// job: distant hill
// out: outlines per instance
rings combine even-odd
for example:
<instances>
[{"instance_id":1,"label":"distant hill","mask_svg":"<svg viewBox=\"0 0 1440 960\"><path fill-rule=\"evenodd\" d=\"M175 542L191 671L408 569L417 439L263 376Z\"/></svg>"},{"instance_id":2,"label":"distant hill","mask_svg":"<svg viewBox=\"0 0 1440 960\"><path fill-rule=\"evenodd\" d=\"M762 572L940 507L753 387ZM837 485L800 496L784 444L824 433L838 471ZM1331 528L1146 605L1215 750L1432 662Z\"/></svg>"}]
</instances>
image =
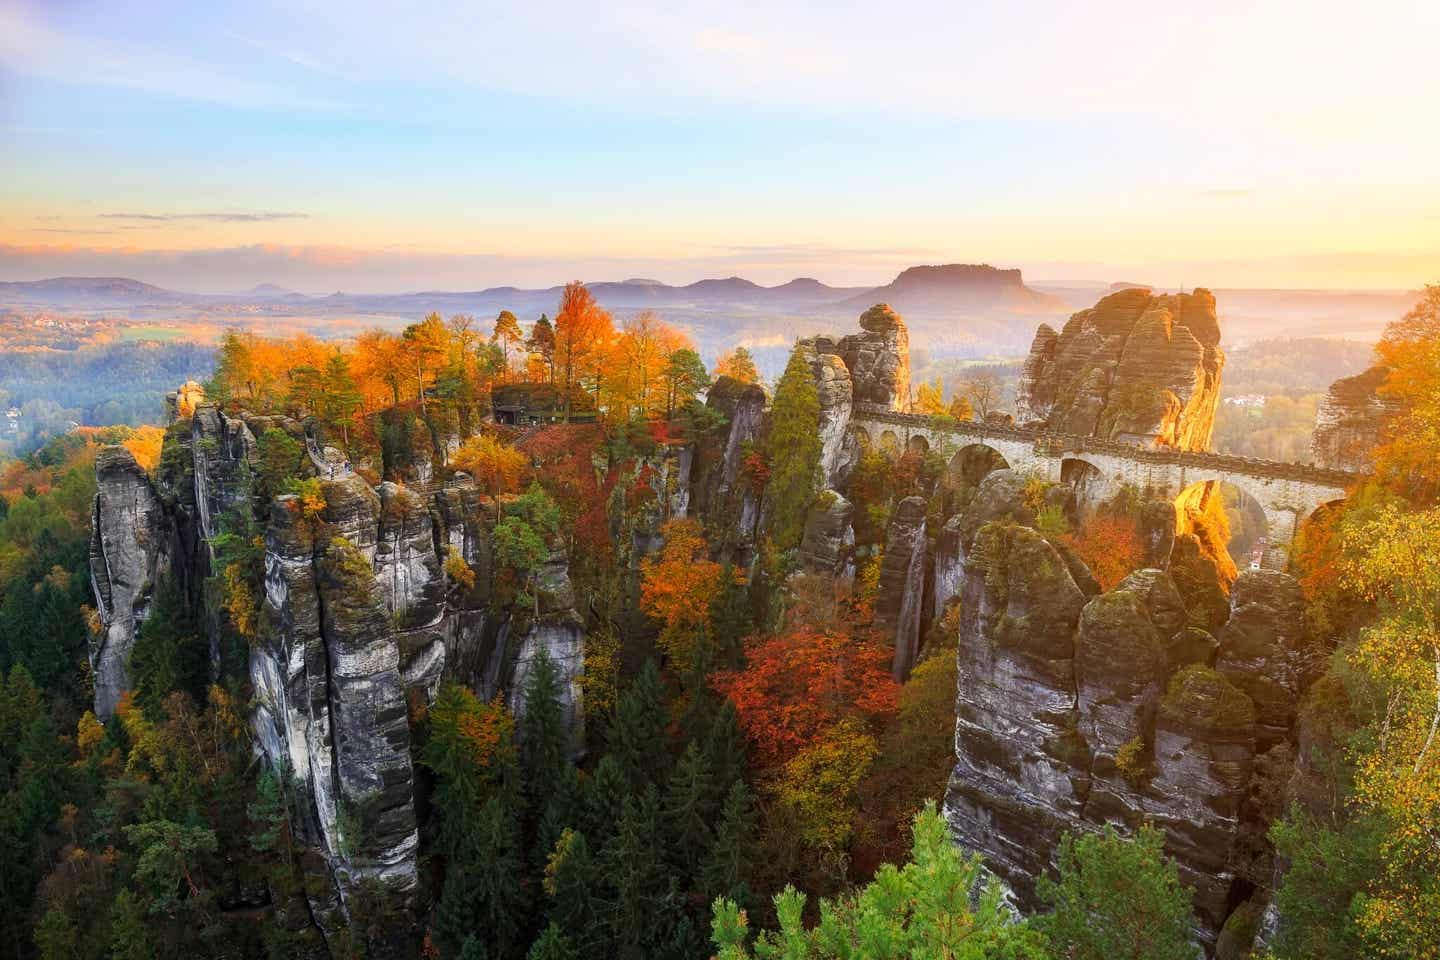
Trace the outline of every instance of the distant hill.
<instances>
[{"instance_id":1,"label":"distant hill","mask_svg":"<svg viewBox=\"0 0 1440 960\"><path fill-rule=\"evenodd\" d=\"M188 296L128 278L90 277L64 277L34 281L0 282L0 302L7 303L75 307L129 306L142 303L171 304L183 302Z\"/></svg>"},{"instance_id":2,"label":"distant hill","mask_svg":"<svg viewBox=\"0 0 1440 960\"><path fill-rule=\"evenodd\" d=\"M862 310L876 302L886 302L902 314L963 314L975 312L1062 313L1069 309L1061 298L1026 287L1019 269L999 269L988 265L948 264L944 265L911 267L903 271L891 283L845 301L845 305Z\"/></svg>"}]
</instances>

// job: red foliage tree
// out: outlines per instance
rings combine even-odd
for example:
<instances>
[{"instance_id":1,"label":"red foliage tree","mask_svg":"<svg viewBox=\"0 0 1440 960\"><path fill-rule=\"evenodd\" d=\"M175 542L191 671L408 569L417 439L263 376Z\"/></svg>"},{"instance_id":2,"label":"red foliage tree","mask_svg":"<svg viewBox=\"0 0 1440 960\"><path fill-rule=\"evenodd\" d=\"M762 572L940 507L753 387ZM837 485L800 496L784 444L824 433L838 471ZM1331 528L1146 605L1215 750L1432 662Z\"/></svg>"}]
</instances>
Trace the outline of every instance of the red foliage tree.
<instances>
[{"instance_id":1,"label":"red foliage tree","mask_svg":"<svg viewBox=\"0 0 1440 960\"><path fill-rule=\"evenodd\" d=\"M801 624L775 636L751 639L745 646L747 665L743 670L717 673L711 683L734 703L744 732L753 745L755 759L760 767L778 766L812 744L844 718L878 721L895 713L899 687L890 676L890 653L883 644L866 639L857 639L836 630Z\"/></svg>"}]
</instances>

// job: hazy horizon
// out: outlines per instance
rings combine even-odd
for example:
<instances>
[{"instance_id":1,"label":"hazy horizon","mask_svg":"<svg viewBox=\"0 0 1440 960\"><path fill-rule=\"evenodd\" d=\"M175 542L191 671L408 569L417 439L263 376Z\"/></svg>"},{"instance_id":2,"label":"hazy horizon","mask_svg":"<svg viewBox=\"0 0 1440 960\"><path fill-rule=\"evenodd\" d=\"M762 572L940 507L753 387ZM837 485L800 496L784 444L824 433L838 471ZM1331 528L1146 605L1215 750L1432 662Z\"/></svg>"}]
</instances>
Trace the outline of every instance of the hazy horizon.
<instances>
[{"instance_id":1,"label":"hazy horizon","mask_svg":"<svg viewBox=\"0 0 1440 960\"><path fill-rule=\"evenodd\" d=\"M1366 43L1355 44L1350 7L1221 4L1193 13L1135 1L1076 9L1061 3L954 5L840 6L817 18L807 5L630 5L591 9L572 3L441 11L356 2L343 13L274 1L231 11L168 1L139 8L0 0L0 280L113 274L186 291L238 291L265 282L313 293L550 286L574 278L652 277L672 284L737 274L767 285L806 275L839 286L878 286L911 264L963 262L1021 267L1032 285L1085 286L1121 281L1223 288L1413 290L1440 278L1440 193L1429 160L1440 153L1440 131L1423 123L1437 87L1427 57L1440 9L1384 1L1366 9Z\"/></svg>"}]
</instances>

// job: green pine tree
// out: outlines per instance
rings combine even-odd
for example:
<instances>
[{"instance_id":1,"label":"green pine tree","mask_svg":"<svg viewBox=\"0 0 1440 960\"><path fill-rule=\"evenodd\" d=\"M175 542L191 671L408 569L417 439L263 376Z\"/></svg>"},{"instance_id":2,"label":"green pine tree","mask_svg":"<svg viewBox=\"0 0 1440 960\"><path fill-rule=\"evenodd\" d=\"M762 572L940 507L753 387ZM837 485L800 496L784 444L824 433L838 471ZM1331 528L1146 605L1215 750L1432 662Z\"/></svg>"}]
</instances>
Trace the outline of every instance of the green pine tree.
<instances>
[{"instance_id":1,"label":"green pine tree","mask_svg":"<svg viewBox=\"0 0 1440 960\"><path fill-rule=\"evenodd\" d=\"M56 907L51 907L41 918L35 928L34 939L40 960L71 960L76 956L77 934L73 920L63 911Z\"/></svg>"},{"instance_id":2,"label":"green pine tree","mask_svg":"<svg viewBox=\"0 0 1440 960\"><path fill-rule=\"evenodd\" d=\"M111 960L153 960L156 953L150 938L150 927L142 906L128 889L121 889L114 899L111 914Z\"/></svg>"},{"instance_id":3,"label":"green pine tree","mask_svg":"<svg viewBox=\"0 0 1440 960\"><path fill-rule=\"evenodd\" d=\"M458 960L489 960L489 955L484 942L479 936L472 934L466 937L458 954Z\"/></svg>"},{"instance_id":4,"label":"green pine tree","mask_svg":"<svg viewBox=\"0 0 1440 960\"><path fill-rule=\"evenodd\" d=\"M648 660L639 675L619 699L608 737L609 755L614 756L634 790L643 791L647 785L659 786L664 783L669 760L665 727L667 719L664 703L664 693L658 669L653 660Z\"/></svg>"},{"instance_id":5,"label":"green pine tree","mask_svg":"<svg viewBox=\"0 0 1440 960\"><path fill-rule=\"evenodd\" d=\"M543 647L532 663L523 683L524 707L518 728L522 782L525 786L528 810L538 819L550 800L561 787L561 782L571 768L569 757L570 744L561 699L561 678L558 670Z\"/></svg>"},{"instance_id":6,"label":"green pine tree","mask_svg":"<svg viewBox=\"0 0 1440 960\"><path fill-rule=\"evenodd\" d=\"M733 703L728 699L721 701L715 721L711 725L705 745L707 763L714 781L717 795L723 796L730 790L733 784L743 778L747 764L745 742L739 726L738 716Z\"/></svg>"},{"instance_id":7,"label":"green pine tree","mask_svg":"<svg viewBox=\"0 0 1440 960\"><path fill-rule=\"evenodd\" d=\"M748 790L743 780L736 779L726 797L702 873L701 885L706 895L706 902L712 902L718 897L725 897L746 908L750 901L749 879L754 857L756 821Z\"/></svg>"},{"instance_id":8,"label":"green pine tree","mask_svg":"<svg viewBox=\"0 0 1440 960\"><path fill-rule=\"evenodd\" d=\"M546 919L563 931L568 931L579 956L601 958L611 955L610 946L600 922L602 885L604 880L592 855L584 833L567 829L562 833L548 859L545 871L544 888L550 903Z\"/></svg>"},{"instance_id":9,"label":"green pine tree","mask_svg":"<svg viewBox=\"0 0 1440 960\"><path fill-rule=\"evenodd\" d=\"M652 784L640 797L627 797L615 835L606 849L603 859L604 868L614 891L613 901L609 904L608 919L617 957L623 960L637 960L651 956L665 921L665 911L670 902L671 877L666 867L663 844L657 842L660 832L659 803L657 792Z\"/></svg>"},{"instance_id":10,"label":"green pine tree","mask_svg":"<svg viewBox=\"0 0 1440 960\"><path fill-rule=\"evenodd\" d=\"M723 669L737 669L743 664L743 640L755 631L748 585L743 582L736 582L731 566L727 562L722 569L720 581L723 587L711 603L712 647L716 667Z\"/></svg>"},{"instance_id":11,"label":"green pine tree","mask_svg":"<svg viewBox=\"0 0 1440 960\"><path fill-rule=\"evenodd\" d=\"M613 755L602 757L593 774L587 779L581 804L580 825L586 835L596 847L603 847L615 831L623 811L624 800L631 795L630 783L619 761Z\"/></svg>"},{"instance_id":12,"label":"green pine tree","mask_svg":"<svg viewBox=\"0 0 1440 960\"><path fill-rule=\"evenodd\" d=\"M820 404L814 374L806 350L798 346L793 351L776 390L766 448L771 471L767 492L771 505L771 529L774 542L782 551L794 548L800 543L806 512L819 487L819 468L822 452L819 433Z\"/></svg>"},{"instance_id":13,"label":"green pine tree","mask_svg":"<svg viewBox=\"0 0 1440 960\"><path fill-rule=\"evenodd\" d=\"M1058 853L1058 879L1043 875L1038 882L1038 897L1051 907L1051 912L1035 919L1035 926L1048 937L1056 954L1080 960L1184 960L1196 954L1188 932L1193 919L1190 891L1181 885L1175 864L1163 853L1164 835L1150 826L1143 827L1131 838L1121 838L1110 825L1101 833L1063 836Z\"/></svg>"},{"instance_id":14,"label":"green pine tree","mask_svg":"<svg viewBox=\"0 0 1440 960\"><path fill-rule=\"evenodd\" d=\"M572 943L570 938L554 923L550 923L534 943L527 955L527 960L580 960L581 956Z\"/></svg>"},{"instance_id":15,"label":"green pine tree","mask_svg":"<svg viewBox=\"0 0 1440 960\"><path fill-rule=\"evenodd\" d=\"M705 756L695 743L691 741L672 773L661 806L661 814L674 862L685 876L694 876L698 865L710 844L712 823L716 805L712 779Z\"/></svg>"}]
</instances>

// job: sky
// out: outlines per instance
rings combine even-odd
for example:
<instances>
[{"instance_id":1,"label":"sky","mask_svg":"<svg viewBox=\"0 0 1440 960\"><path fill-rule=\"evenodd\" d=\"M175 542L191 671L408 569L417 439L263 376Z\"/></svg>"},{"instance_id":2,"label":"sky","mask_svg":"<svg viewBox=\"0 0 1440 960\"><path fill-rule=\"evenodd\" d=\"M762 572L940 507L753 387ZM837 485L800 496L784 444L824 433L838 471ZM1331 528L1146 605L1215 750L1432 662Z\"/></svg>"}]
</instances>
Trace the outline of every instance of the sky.
<instances>
[{"instance_id":1,"label":"sky","mask_svg":"<svg viewBox=\"0 0 1440 960\"><path fill-rule=\"evenodd\" d=\"M1412 289L1440 280L1440 73L1434 68L1440 4L1379 0L1369 3L966 2L916 3L423 3L260 0L231 4L170 0L0 0L0 281L67 275L128 276L178 289L227 293L267 281L311 293L475 288L648 277L674 283L737 274L768 284L804 275L847 286L883 283L913 263L980 262L1022 267L1029 282L1064 286L1125 281L1171 286Z\"/></svg>"}]
</instances>

